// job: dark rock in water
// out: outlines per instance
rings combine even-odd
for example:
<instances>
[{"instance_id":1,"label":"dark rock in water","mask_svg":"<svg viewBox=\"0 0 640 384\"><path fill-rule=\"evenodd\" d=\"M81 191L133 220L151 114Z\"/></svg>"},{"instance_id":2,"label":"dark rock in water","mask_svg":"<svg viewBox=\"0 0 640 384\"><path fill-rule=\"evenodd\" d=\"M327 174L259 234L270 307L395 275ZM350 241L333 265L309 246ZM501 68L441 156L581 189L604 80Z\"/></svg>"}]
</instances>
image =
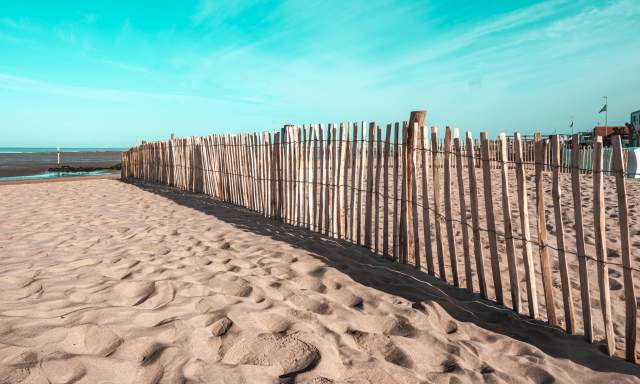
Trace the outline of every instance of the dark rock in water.
<instances>
[{"instance_id":1,"label":"dark rock in water","mask_svg":"<svg viewBox=\"0 0 640 384\"><path fill-rule=\"evenodd\" d=\"M49 172L91 172L105 170L121 170L121 163L118 163L110 167L83 167L81 166L77 167L65 165L58 167L53 167L48 169Z\"/></svg>"}]
</instances>

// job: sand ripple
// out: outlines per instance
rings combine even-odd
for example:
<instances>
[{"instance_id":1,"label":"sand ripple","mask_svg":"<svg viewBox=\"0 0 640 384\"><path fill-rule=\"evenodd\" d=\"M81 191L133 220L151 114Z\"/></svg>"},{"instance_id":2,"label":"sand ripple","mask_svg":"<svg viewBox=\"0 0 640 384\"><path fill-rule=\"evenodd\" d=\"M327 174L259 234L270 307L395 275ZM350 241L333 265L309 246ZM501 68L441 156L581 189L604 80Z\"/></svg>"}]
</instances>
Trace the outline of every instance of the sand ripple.
<instances>
[{"instance_id":1,"label":"sand ripple","mask_svg":"<svg viewBox=\"0 0 640 384\"><path fill-rule=\"evenodd\" d=\"M554 357L533 346L473 324L474 317L495 325L514 324L513 315L499 315L478 303L455 302L465 310L452 310L435 299L441 294L428 285L408 280L405 275L384 273L365 264L389 265L369 257L360 247L344 248L329 242L309 240L308 234L271 235L280 229L243 210L232 211L233 220L244 220L243 228L171 200L188 198L178 192L170 199L112 179L60 183L0 186L3 204L0 210L0 331L0 383L155 384L184 383L241 383L374 384L512 382L553 383L639 382L632 367L627 374L616 373L624 362L609 368L610 360L584 344L561 344L549 333L536 333L530 337L547 338L547 345L560 345ZM594 370L564 357L582 353L600 365ZM616 292L621 275L610 269L612 290ZM258 220L260 226L247 231Z\"/></svg>"}]
</instances>

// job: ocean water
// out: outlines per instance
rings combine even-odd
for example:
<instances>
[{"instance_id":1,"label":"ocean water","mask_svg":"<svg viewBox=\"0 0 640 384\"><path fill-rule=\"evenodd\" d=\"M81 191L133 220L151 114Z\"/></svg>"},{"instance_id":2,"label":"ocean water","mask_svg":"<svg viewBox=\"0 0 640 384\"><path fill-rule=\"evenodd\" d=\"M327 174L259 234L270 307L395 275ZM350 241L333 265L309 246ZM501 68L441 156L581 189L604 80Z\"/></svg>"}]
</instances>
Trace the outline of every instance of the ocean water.
<instances>
[{"instance_id":1,"label":"ocean water","mask_svg":"<svg viewBox=\"0 0 640 384\"><path fill-rule=\"evenodd\" d=\"M29 147L1 147L0 152L0 181L13 180L44 179L59 177L74 177L87 175L91 176L97 174L90 172L66 173L48 172L49 168L58 167L58 155L55 148ZM61 148L59 159L61 166L103 168L108 168L120 163L122 148L106 148ZM98 174L106 173L106 170L99 172Z\"/></svg>"},{"instance_id":2,"label":"ocean water","mask_svg":"<svg viewBox=\"0 0 640 384\"><path fill-rule=\"evenodd\" d=\"M0 147L0 153L46 153L57 152L59 148L53 147ZM59 152L96 152L119 151L125 151L129 148L119 147L106 147L84 148L69 148L61 147Z\"/></svg>"},{"instance_id":3,"label":"ocean water","mask_svg":"<svg viewBox=\"0 0 640 384\"><path fill-rule=\"evenodd\" d=\"M100 171L82 172L50 172L48 171L40 173L29 175L25 175L4 177L0 177L0 181L8 181L31 180L41 179L64 178L69 177L92 176L99 176L108 174L112 174L115 172L104 170L98 170Z\"/></svg>"}]
</instances>

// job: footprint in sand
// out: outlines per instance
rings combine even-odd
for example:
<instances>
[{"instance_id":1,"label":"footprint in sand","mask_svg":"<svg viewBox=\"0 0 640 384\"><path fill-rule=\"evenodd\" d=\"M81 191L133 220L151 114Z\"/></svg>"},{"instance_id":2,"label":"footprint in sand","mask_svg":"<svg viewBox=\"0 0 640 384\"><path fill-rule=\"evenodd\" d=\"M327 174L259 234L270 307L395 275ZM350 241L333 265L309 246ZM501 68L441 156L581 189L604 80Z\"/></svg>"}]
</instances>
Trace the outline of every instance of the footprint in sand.
<instances>
[{"instance_id":1,"label":"footprint in sand","mask_svg":"<svg viewBox=\"0 0 640 384\"><path fill-rule=\"evenodd\" d=\"M337 290L333 290L327 294L338 302L348 307L361 307L363 303L363 299L360 296L356 295L347 288L342 288Z\"/></svg>"},{"instance_id":2,"label":"footprint in sand","mask_svg":"<svg viewBox=\"0 0 640 384\"><path fill-rule=\"evenodd\" d=\"M44 360L41 365L44 374L51 383L56 384L66 384L75 382L86 375L86 369L78 360L67 356L68 357L64 357Z\"/></svg>"},{"instance_id":3,"label":"footprint in sand","mask_svg":"<svg viewBox=\"0 0 640 384\"><path fill-rule=\"evenodd\" d=\"M36 351L24 347L14 346L8 346L0 349L0 366L5 366L17 368L26 368L33 367L37 363L38 359L38 355Z\"/></svg>"},{"instance_id":4,"label":"footprint in sand","mask_svg":"<svg viewBox=\"0 0 640 384\"><path fill-rule=\"evenodd\" d=\"M8 366L4 366L0 365L0 384L7 384L22 383L26 381L31 373L29 368L20 368Z\"/></svg>"},{"instance_id":5,"label":"footprint in sand","mask_svg":"<svg viewBox=\"0 0 640 384\"><path fill-rule=\"evenodd\" d=\"M229 281L213 278L207 284L208 286L218 293L226 295L241 297L247 297L251 293L252 289L251 285L243 279L237 279L233 281L229 280Z\"/></svg>"},{"instance_id":6,"label":"footprint in sand","mask_svg":"<svg viewBox=\"0 0 640 384\"><path fill-rule=\"evenodd\" d=\"M300 289L309 290L321 293L325 291L327 287L323 283L321 279L316 277L305 275L300 276L296 277L291 281Z\"/></svg>"},{"instance_id":7,"label":"footprint in sand","mask_svg":"<svg viewBox=\"0 0 640 384\"><path fill-rule=\"evenodd\" d=\"M112 305L121 306L135 306L145 301L155 290L155 283L152 281L124 281L115 285L112 292L113 294L109 301Z\"/></svg>"},{"instance_id":8,"label":"footprint in sand","mask_svg":"<svg viewBox=\"0 0 640 384\"><path fill-rule=\"evenodd\" d=\"M324 299L320 298L316 299L311 297L308 293L298 293L294 294L287 299L297 307L305 310L313 312L319 314L327 314L331 312L331 309L329 305Z\"/></svg>"},{"instance_id":9,"label":"footprint in sand","mask_svg":"<svg viewBox=\"0 0 640 384\"><path fill-rule=\"evenodd\" d=\"M157 281L154 285L153 292L142 302L138 306L139 308L144 309L149 309L149 310L161 308L171 303L174 299L175 295L175 291L173 287L171 282L167 281Z\"/></svg>"},{"instance_id":10,"label":"footprint in sand","mask_svg":"<svg viewBox=\"0 0 640 384\"><path fill-rule=\"evenodd\" d=\"M222 361L226 364L242 364L262 366L269 366L275 369L278 375L284 375L302 371L319 359L320 354L317 348L307 343L292 336L284 336L276 334L270 334L266 333L255 336L245 336L239 339L226 353Z\"/></svg>"},{"instance_id":11,"label":"footprint in sand","mask_svg":"<svg viewBox=\"0 0 640 384\"><path fill-rule=\"evenodd\" d=\"M135 362L111 358L107 358L87 356L82 356L77 358L86 369L86 375L79 381L89 383L136 384L154 384L158 383L164 372L163 366L156 362L152 364L141 365Z\"/></svg>"},{"instance_id":12,"label":"footprint in sand","mask_svg":"<svg viewBox=\"0 0 640 384\"><path fill-rule=\"evenodd\" d=\"M150 337L140 337L133 339L129 339L120 345L117 350L112 356L116 358L140 363L147 361L162 348L162 345Z\"/></svg>"},{"instance_id":13,"label":"footprint in sand","mask_svg":"<svg viewBox=\"0 0 640 384\"><path fill-rule=\"evenodd\" d=\"M372 334L350 329L347 334L351 335L360 349L373 356L381 356L386 361L409 369L412 365L412 362L408 356L400 349L395 344L388 336L379 334Z\"/></svg>"},{"instance_id":14,"label":"footprint in sand","mask_svg":"<svg viewBox=\"0 0 640 384\"><path fill-rule=\"evenodd\" d=\"M213 336L207 329L195 329L190 336L190 346L191 354L198 359L212 363L220 361L222 357L220 351L222 344L222 337Z\"/></svg>"},{"instance_id":15,"label":"footprint in sand","mask_svg":"<svg viewBox=\"0 0 640 384\"><path fill-rule=\"evenodd\" d=\"M354 318L354 328L366 332L387 335L410 337L415 334L415 329L408 320L402 317L360 314Z\"/></svg>"},{"instance_id":16,"label":"footprint in sand","mask_svg":"<svg viewBox=\"0 0 640 384\"><path fill-rule=\"evenodd\" d=\"M104 276L114 279L119 280L125 279L126 277L130 276L132 272L132 268L141 263L137 260L132 260L130 261L120 261L116 263L104 263L100 264L97 268L98 272Z\"/></svg>"},{"instance_id":17,"label":"footprint in sand","mask_svg":"<svg viewBox=\"0 0 640 384\"><path fill-rule=\"evenodd\" d=\"M306 262L299 261L291 264L291 269L296 272L301 274L314 276L317 277L322 277L326 272L326 267L322 263L314 261Z\"/></svg>"},{"instance_id":18,"label":"footprint in sand","mask_svg":"<svg viewBox=\"0 0 640 384\"><path fill-rule=\"evenodd\" d=\"M276 333L281 333L286 331L290 327L290 322L284 317L273 313L263 312L254 312L250 315L258 325L262 329L269 332Z\"/></svg>"},{"instance_id":19,"label":"footprint in sand","mask_svg":"<svg viewBox=\"0 0 640 384\"><path fill-rule=\"evenodd\" d=\"M43 290L42 285L35 280L36 274L32 273L33 274L21 275L6 275L0 277L0 300L5 301L12 301L24 299L34 296L40 296Z\"/></svg>"},{"instance_id":20,"label":"footprint in sand","mask_svg":"<svg viewBox=\"0 0 640 384\"><path fill-rule=\"evenodd\" d=\"M122 340L118 335L106 327L91 324L74 327L68 330L66 338L54 347L59 351L71 354L82 355L87 355L106 356L111 354L121 344Z\"/></svg>"}]
</instances>

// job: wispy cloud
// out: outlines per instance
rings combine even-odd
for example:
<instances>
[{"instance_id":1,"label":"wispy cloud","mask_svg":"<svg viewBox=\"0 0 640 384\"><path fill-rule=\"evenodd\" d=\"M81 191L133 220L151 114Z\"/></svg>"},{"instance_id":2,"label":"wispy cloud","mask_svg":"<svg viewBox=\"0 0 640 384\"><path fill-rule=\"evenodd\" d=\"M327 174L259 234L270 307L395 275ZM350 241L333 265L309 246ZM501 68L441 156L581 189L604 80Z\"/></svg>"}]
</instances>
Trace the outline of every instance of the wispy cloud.
<instances>
[{"instance_id":1,"label":"wispy cloud","mask_svg":"<svg viewBox=\"0 0 640 384\"><path fill-rule=\"evenodd\" d=\"M252 104L261 103L264 101L254 98L243 98L219 96L220 97L205 97L175 93L155 92L149 92L121 89L97 87L91 87L64 85L54 84L36 79L8 74L0 74L0 89L19 91L66 97L123 103L130 103L138 101L147 101L169 103L192 103L201 104L240 103L247 103Z\"/></svg>"}]
</instances>

